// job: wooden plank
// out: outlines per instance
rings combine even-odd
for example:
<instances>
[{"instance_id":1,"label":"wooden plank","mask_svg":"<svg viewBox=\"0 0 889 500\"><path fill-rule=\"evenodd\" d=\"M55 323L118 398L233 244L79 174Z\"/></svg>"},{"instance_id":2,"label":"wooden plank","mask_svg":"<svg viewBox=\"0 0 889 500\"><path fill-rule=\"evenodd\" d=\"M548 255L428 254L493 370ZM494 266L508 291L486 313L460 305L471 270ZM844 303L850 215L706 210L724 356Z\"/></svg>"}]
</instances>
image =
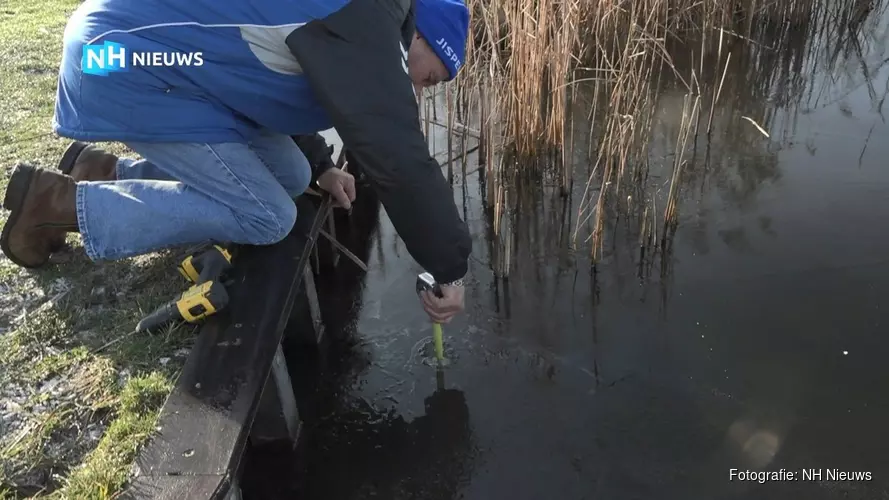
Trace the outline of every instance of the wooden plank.
<instances>
[{"instance_id":1,"label":"wooden plank","mask_svg":"<svg viewBox=\"0 0 889 500\"><path fill-rule=\"evenodd\" d=\"M317 294L317 290L314 281L314 276L311 269L306 269L304 277L306 300L300 304L305 304L308 310L307 317L311 323L311 328L307 328L306 332L314 335L314 342L316 345L321 343L324 333L324 325L321 316L319 300Z\"/></svg>"},{"instance_id":2,"label":"wooden plank","mask_svg":"<svg viewBox=\"0 0 889 500\"><path fill-rule=\"evenodd\" d=\"M207 476L190 477L180 476L140 476L134 479L118 498L126 500L136 500L148 498L160 500L173 500L217 498L220 490L231 491L230 484L227 476Z\"/></svg>"},{"instance_id":3,"label":"wooden plank","mask_svg":"<svg viewBox=\"0 0 889 500\"><path fill-rule=\"evenodd\" d=\"M276 441L288 441L295 445L298 436L300 421L294 393L282 348L279 343L274 359L270 375L262 394L259 408L252 427L250 439L253 444L260 445Z\"/></svg>"},{"instance_id":4,"label":"wooden plank","mask_svg":"<svg viewBox=\"0 0 889 500\"><path fill-rule=\"evenodd\" d=\"M324 250L325 254L329 252L331 264L335 268L339 262L340 255L337 249L330 241L325 239L322 243L325 245ZM335 218L332 214L328 218L327 222L328 224L328 233L331 235L337 235L336 229Z\"/></svg>"},{"instance_id":5,"label":"wooden plank","mask_svg":"<svg viewBox=\"0 0 889 500\"><path fill-rule=\"evenodd\" d=\"M290 319L285 328L284 347L317 348L323 336L324 330L320 315L320 307L318 303L317 293L314 282L314 275L310 267L305 272L302 284L300 288L298 297L291 311Z\"/></svg>"},{"instance_id":6,"label":"wooden plank","mask_svg":"<svg viewBox=\"0 0 889 500\"><path fill-rule=\"evenodd\" d=\"M302 196L297 202L299 217L293 231L281 242L268 246L246 246L238 248L230 275L234 283L229 287L230 303L227 309L210 318L201 326L199 335L174 389L161 412L157 433L139 455L134 466L135 484L150 489L151 493L135 498L193 498L202 500L214 477L224 489L216 489L214 498L227 494L228 480L218 479L235 477L253 422L293 305L298 264L315 214L311 201Z\"/></svg>"},{"instance_id":7,"label":"wooden plank","mask_svg":"<svg viewBox=\"0 0 889 500\"><path fill-rule=\"evenodd\" d=\"M232 483L231 487L229 488L229 492L225 499L226 500L243 500L242 491L241 492L240 482L236 477Z\"/></svg>"}]
</instances>

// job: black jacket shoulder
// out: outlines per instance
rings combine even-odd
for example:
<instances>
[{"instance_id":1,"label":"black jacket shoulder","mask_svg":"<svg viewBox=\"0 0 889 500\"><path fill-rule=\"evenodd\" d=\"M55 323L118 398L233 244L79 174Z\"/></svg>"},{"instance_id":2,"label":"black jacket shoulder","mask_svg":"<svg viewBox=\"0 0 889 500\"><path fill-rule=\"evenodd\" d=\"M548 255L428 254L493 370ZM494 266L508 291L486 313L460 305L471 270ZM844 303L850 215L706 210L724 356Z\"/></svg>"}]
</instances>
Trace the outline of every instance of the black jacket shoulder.
<instances>
[{"instance_id":1,"label":"black jacket shoulder","mask_svg":"<svg viewBox=\"0 0 889 500\"><path fill-rule=\"evenodd\" d=\"M323 105L349 153L359 162L385 208L389 217L413 258L441 284L464 277L472 244L467 227L460 217L450 188L439 165L431 156L420 126L417 103L407 69L406 33L409 44L414 32L412 9L409 0L352 0L349 4L324 19L315 20L297 29L288 36L286 43L299 62L319 102Z\"/></svg>"}]
</instances>

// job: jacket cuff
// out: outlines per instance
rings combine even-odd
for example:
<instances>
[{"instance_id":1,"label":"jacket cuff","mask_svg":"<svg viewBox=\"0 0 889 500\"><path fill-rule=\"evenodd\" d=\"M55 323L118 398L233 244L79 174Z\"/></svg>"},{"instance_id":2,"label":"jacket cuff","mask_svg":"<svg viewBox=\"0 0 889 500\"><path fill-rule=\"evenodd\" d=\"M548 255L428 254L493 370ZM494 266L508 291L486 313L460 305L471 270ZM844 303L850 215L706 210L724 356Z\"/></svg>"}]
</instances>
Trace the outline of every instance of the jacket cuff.
<instances>
[{"instance_id":1,"label":"jacket cuff","mask_svg":"<svg viewBox=\"0 0 889 500\"><path fill-rule=\"evenodd\" d=\"M311 170L311 185L316 186L317 181L323 173L335 166L331 156L334 150L334 146L328 146L324 137L317 133L309 134L291 136L294 141L307 160Z\"/></svg>"},{"instance_id":2,"label":"jacket cuff","mask_svg":"<svg viewBox=\"0 0 889 500\"><path fill-rule=\"evenodd\" d=\"M313 186L317 186L317 182L321 175L322 175L330 169L336 167L331 157L334 151L334 147L329 145L328 154L314 163L310 163L312 171L311 183Z\"/></svg>"},{"instance_id":3,"label":"jacket cuff","mask_svg":"<svg viewBox=\"0 0 889 500\"><path fill-rule=\"evenodd\" d=\"M468 262L465 262L458 267L453 268L443 272L430 273L438 284L444 285L456 281L465 277L468 272Z\"/></svg>"}]
</instances>

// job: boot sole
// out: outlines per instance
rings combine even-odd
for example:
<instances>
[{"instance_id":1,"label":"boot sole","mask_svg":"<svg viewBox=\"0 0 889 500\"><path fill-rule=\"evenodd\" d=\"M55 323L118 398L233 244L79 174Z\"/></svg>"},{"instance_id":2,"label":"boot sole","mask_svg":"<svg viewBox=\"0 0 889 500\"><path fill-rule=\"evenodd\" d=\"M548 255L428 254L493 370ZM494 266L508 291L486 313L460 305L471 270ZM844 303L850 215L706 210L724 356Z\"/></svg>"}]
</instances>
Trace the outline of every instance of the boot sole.
<instances>
[{"instance_id":1,"label":"boot sole","mask_svg":"<svg viewBox=\"0 0 889 500\"><path fill-rule=\"evenodd\" d=\"M58 168L64 175L69 175L73 169L77 159L79 156L88 145L89 144L78 141L75 141L68 147L59 163Z\"/></svg>"},{"instance_id":2,"label":"boot sole","mask_svg":"<svg viewBox=\"0 0 889 500\"><path fill-rule=\"evenodd\" d=\"M41 267L45 262L36 265L24 263L14 256L9 247L9 238L13 228L14 228L29 190L29 186L36 171L34 167L23 164L18 164L14 170L7 187L3 203L3 207L11 211L11 213L0 235L0 250L14 263L22 267L31 269Z\"/></svg>"}]
</instances>

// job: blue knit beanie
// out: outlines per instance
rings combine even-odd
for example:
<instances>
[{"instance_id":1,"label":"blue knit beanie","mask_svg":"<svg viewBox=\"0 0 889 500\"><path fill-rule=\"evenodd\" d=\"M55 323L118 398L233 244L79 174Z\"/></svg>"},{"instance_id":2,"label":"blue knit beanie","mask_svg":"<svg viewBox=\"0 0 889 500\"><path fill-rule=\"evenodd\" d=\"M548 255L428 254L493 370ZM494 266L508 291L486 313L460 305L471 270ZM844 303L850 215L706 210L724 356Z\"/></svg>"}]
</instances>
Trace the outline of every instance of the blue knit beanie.
<instances>
[{"instance_id":1,"label":"blue knit beanie","mask_svg":"<svg viewBox=\"0 0 889 500\"><path fill-rule=\"evenodd\" d=\"M469 26L469 12L462 0L417 0L416 14L416 27L419 32L440 58L449 72L450 80L454 79L464 62L465 50Z\"/></svg>"}]
</instances>

